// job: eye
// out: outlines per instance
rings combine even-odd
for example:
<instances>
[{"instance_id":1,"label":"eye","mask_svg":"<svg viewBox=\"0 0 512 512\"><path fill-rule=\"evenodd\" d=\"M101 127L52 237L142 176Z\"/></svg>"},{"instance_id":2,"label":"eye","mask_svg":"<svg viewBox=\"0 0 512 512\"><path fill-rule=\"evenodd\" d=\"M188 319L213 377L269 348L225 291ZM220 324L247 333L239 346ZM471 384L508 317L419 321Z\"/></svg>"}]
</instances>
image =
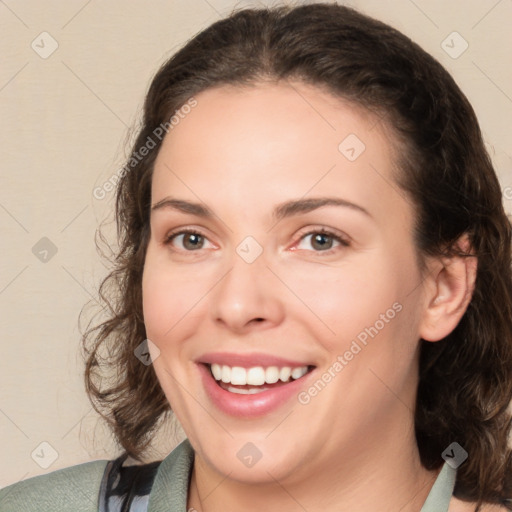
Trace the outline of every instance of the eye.
<instances>
[{"instance_id":1,"label":"eye","mask_svg":"<svg viewBox=\"0 0 512 512\"><path fill-rule=\"evenodd\" d=\"M326 252L330 253L334 250L333 248L341 246L344 247L348 247L350 243L339 235L328 230L324 229L311 231L301 236L299 244L305 241L309 238L309 242L305 242L310 247L303 247L297 246L298 249L304 249L308 250L312 247L317 252Z\"/></svg>"},{"instance_id":2,"label":"eye","mask_svg":"<svg viewBox=\"0 0 512 512\"><path fill-rule=\"evenodd\" d=\"M164 242L165 245L174 245L174 242L177 241L183 246L179 249L182 249L188 252L197 251L195 250L203 249L206 242L209 243L206 237L199 232L195 230L189 229L181 229L181 231L173 232L167 235Z\"/></svg>"}]
</instances>

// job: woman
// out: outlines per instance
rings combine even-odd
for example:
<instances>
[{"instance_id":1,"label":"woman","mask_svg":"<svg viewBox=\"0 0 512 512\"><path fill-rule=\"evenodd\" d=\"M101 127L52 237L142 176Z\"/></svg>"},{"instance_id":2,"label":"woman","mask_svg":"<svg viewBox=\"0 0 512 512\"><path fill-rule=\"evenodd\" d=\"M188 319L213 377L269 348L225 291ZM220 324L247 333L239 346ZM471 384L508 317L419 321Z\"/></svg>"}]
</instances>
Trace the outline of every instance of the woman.
<instances>
[{"instance_id":1,"label":"woman","mask_svg":"<svg viewBox=\"0 0 512 512\"><path fill-rule=\"evenodd\" d=\"M112 317L85 334L87 389L96 407L107 418L125 454L115 461L89 463L10 486L0 493L1 510L123 510L176 511L285 510L474 511L506 510L511 497L508 405L512 396L512 312L511 225L503 209L500 186L484 146L475 114L462 92L441 65L402 34L345 6L319 4L296 7L238 11L197 35L159 70L146 97L143 125L118 184L117 213L120 246L115 269L102 285L102 297L111 297ZM141 461L154 433L172 409L188 438L160 463L123 467L127 455Z\"/></svg>"}]
</instances>

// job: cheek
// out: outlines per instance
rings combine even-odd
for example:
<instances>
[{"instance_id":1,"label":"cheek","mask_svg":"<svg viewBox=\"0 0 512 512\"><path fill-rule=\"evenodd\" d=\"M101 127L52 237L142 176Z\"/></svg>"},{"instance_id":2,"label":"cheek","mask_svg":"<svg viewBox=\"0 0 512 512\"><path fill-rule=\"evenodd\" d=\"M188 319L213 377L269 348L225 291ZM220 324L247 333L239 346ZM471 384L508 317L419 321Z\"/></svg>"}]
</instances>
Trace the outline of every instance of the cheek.
<instances>
[{"instance_id":1,"label":"cheek","mask_svg":"<svg viewBox=\"0 0 512 512\"><path fill-rule=\"evenodd\" d=\"M175 328L177 324L183 325L180 320L193 314L195 305L204 293L204 284L200 278L194 279L189 274L185 275L177 268L171 268L165 260L165 254L155 250L150 244L146 257L142 283L143 309L144 321L148 338L159 344L175 334Z\"/></svg>"},{"instance_id":2,"label":"cheek","mask_svg":"<svg viewBox=\"0 0 512 512\"><path fill-rule=\"evenodd\" d=\"M285 281L289 284L296 297L290 297L289 306L296 304L293 308L298 318L309 319L308 323L313 337L321 340L324 347L330 351L340 349L360 334L375 324L382 330L382 314L387 327L397 316L396 311L400 306L407 289L406 281L403 277L406 272L399 273L393 268L394 264L386 260L381 254L379 258L369 254L367 258L361 258L358 262L335 269L328 266L317 267L313 273L310 269L291 269Z\"/></svg>"}]
</instances>

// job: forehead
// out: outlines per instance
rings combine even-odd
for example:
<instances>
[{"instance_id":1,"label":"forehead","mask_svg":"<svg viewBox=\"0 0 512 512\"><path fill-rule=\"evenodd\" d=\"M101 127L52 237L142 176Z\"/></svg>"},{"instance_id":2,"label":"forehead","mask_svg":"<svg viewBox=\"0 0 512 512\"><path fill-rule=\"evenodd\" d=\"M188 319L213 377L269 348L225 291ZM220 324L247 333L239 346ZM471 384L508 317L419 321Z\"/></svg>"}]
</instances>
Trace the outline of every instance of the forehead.
<instances>
[{"instance_id":1,"label":"forehead","mask_svg":"<svg viewBox=\"0 0 512 512\"><path fill-rule=\"evenodd\" d=\"M172 191L180 193L191 199L205 199L217 193L220 186L227 200L231 194L247 199L248 209L251 199L259 195L276 202L292 196L301 197L307 194L330 194L334 191L366 203L373 203L378 199L386 208L396 201L397 187L392 186L394 170L394 145L385 126L378 117L361 107L336 97L321 89L305 83L261 83L246 87L223 86L206 90L196 96L197 105L166 135L155 165L153 184L153 203Z\"/></svg>"},{"instance_id":2,"label":"forehead","mask_svg":"<svg viewBox=\"0 0 512 512\"><path fill-rule=\"evenodd\" d=\"M322 152L327 149L337 157L340 151L339 144L348 135L357 135L363 145L380 142L385 153L392 147L381 119L364 108L344 99L335 97L321 88L300 82L263 82L244 87L225 85L205 90L196 96L197 105L170 132L164 145L175 152L177 161L181 155L186 155L187 162L191 162L195 156L200 157L203 150L215 148L219 156L235 155L237 143L247 142L245 149L253 142L251 155L241 156L244 160L249 156L264 155L272 150L273 156L279 156L279 149L293 149L296 154L317 149ZM188 152L195 148L193 154Z\"/></svg>"}]
</instances>

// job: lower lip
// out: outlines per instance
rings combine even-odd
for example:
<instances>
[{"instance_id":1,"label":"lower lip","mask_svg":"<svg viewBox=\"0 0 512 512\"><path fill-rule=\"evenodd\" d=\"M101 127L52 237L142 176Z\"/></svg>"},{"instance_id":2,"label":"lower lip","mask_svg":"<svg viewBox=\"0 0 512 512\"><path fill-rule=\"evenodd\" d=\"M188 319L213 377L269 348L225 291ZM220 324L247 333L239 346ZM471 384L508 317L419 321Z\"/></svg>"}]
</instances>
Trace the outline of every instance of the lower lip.
<instances>
[{"instance_id":1,"label":"lower lip","mask_svg":"<svg viewBox=\"0 0 512 512\"><path fill-rule=\"evenodd\" d=\"M217 408L223 412L231 416L242 417L255 417L265 415L279 408L300 392L304 387L305 379L309 377L312 372L292 382L254 394L242 394L232 393L219 386L211 374L210 369L204 364L198 364L203 384L210 399Z\"/></svg>"}]
</instances>

